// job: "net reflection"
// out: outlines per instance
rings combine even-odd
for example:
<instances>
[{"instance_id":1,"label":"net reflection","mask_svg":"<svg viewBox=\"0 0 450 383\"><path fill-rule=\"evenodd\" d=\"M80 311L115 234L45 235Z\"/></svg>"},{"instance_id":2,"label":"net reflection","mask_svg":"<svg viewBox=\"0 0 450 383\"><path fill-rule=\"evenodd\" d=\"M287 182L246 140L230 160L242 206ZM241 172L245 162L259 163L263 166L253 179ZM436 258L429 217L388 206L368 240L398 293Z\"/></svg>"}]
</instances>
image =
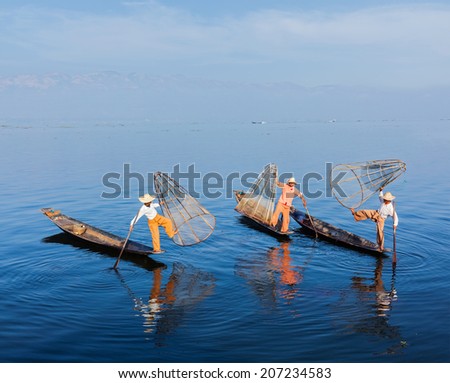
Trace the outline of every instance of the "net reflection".
<instances>
[{"instance_id":1,"label":"net reflection","mask_svg":"<svg viewBox=\"0 0 450 383\"><path fill-rule=\"evenodd\" d=\"M150 334L161 335L170 333L181 324L187 314L195 309L195 308L203 299L212 294L215 286L215 279L212 274L197 269L190 265L184 265L176 261L173 265L172 270L166 282L165 281L165 268L159 268L152 271L153 277L148 299L144 300L137 297L135 293L129 288L123 277L120 276L121 282L127 290L135 305L134 309L139 312L144 319L143 327L145 333Z\"/></svg>"}]
</instances>

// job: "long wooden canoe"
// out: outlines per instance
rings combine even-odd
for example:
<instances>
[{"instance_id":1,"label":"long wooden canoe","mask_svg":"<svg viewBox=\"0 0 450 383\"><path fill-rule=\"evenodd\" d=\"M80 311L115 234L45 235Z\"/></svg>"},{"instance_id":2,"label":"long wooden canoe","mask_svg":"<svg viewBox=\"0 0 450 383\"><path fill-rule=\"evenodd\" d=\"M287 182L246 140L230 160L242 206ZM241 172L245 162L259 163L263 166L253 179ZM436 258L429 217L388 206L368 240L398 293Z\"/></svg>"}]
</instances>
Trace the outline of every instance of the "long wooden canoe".
<instances>
[{"instance_id":1,"label":"long wooden canoe","mask_svg":"<svg viewBox=\"0 0 450 383\"><path fill-rule=\"evenodd\" d=\"M317 231L317 234L322 238L333 243L343 246L366 252L377 254L383 254L391 250L387 249L383 252L380 251L378 245L364 238L316 218L309 215L292 207L290 213L291 217L303 227L310 234L315 234L314 227Z\"/></svg>"},{"instance_id":2,"label":"long wooden canoe","mask_svg":"<svg viewBox=\"0 0 450 383\"><path fill-rule=\"evenodd\" d=\"M125 239L75 219L63 214L58 210L55 210L51 208L44 208L40 210L57 226L63 231L75 237L83 240L87 242L102 246L106 248L120 250L122 249ZM145 255L153 253L153 249L147 246L134 241L129 240L124 251L131 254Z\"/></svg>"},{"instance_id":3,"label":"long wooden canoe","mask_svg":"<svg viewBox=\"0 0 450 383\"><path fill-rule=\"evenodd\" d=\"M282 224L280 219L278 223L275 227L268 225L255 217L248 215L243 212L236 209L235 210L237 211L252 222L257 224L257 227L266 231L273 235L280 237L286 237L293 233L293 231L282 232L281 229ZM238 203L242 199L245 194L246 193L240 190L234 190L235 198Z\"/></svg>"},{"instance_id":4,"label":"long wooden canoe","mask_svg":"<svg viewBox=\"0 0 450 383\"><path fill-rule=\"evenodd\" d=\"M57 233L46 237L41 240L44 243L66 245L79 249L88 251L94 253L100 254L103 256L117 259L119 252L117 248L105 247L105 246L86 241L75 236L67 234L66 232L59 232ZM142 254L128 253L124 252L120 260L131 263L148 271L153 271L160 268L167 269L167 265L151 257L151 254L143 256Z\"/></svg>"}]
</instances>

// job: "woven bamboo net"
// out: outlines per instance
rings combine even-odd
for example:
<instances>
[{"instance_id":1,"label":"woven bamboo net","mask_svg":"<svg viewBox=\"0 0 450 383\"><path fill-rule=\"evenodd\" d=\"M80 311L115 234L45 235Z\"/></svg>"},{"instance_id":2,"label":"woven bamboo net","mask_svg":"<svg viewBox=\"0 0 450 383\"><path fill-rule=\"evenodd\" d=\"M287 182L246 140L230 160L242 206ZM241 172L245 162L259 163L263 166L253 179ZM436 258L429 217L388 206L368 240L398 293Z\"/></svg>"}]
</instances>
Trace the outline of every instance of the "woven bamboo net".
<instances>
[{"instance_id":1,"label":"woven bamboo net","mask_svg":"<svg viewBox=\"0 0 450 383\"><path fill-rule=\"evenodd\" d=\"M330 185L334 196L340 204L347 208L358 208L374 194L378 191L398 178L406 169L406 165L402 160L393 159L391 160L376 160L364 162L358 162L346 164L341 164L334 166L331 172Z\"/></svg>"},{"instance_id":2,"label":"woven bamboo net","mask_svg":"<svg viewBox=\"0 0 450 383\"><path fill-rule=\"evenodd\" d=\"M172 239L178 246L188 246L196 244L205 240L211 235L215 227L215 217L207 210L181 186L173 179L166 174L158 172L154 176L155 190L157 194L160 204L165 216L171 220L177 233Z\"/></svg>"},{"instance_id":3,"label":"woven bamboo net","mask_svg":"<svg viewBox=\"0 0 450 383\"><path fill-rule=\"evenodd\" d=\"M274 209L274 204L276 193L275 189L276 185L275 182L277 178L277 168L275 164L268 164L245 195L238 204L235 209L239 212L246 215L267 225L269 225Z\"/></svg>"}]
</instances>

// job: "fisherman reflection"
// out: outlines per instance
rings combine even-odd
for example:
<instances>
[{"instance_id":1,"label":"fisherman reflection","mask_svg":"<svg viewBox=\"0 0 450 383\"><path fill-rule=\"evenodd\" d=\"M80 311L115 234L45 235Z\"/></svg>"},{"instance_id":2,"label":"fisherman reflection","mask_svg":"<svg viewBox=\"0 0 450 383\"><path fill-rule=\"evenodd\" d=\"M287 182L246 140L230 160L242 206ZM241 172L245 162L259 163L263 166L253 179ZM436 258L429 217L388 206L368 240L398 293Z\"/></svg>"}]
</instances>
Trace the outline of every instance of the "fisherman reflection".
<instances>
[{"instance_id":1,"label":"fisherman reflection","mask_svg":"<svg viewBox=\"0 0 450 383\"><path fill-rule=\"evenodd\" d=\"M352 288L362 293L375 293L375 307L378 316L386 316L387 311L391 310L393 301L397 300L397 293L394 286L394 278L395 274L394 272L390 290L386 290L383 280L383 258L379 257L377 261L373 279L369 280L374 282L369 284L365 283L365 278L355 276L352 279Z\"/></svg>"},{"instance_id":2,"label":"fisherman reflection","mask_svg":"<svg viewBox=\"0 0 450 383\"><path fill-rule=\"evenodd\" d=\"M351 286L358 294L358 298L361 303L360 308L368 308L363 302L368 302L373 303L369 306L370 312L358 314L353 311L352 318L349 319L351 324L350 327L347 323L346 328L359 333L369 334L389 341L390 345L384 350L376 353L378 355L390 355L402 353L402 351L407 345L407 341L401 338L400 327L389 324L389 318L393 303L397 300L397 293L395 287L395 266L393 266L392 273L391 284L390 288L386 288L383 279L383 257L377 258L374 274L374 278L353 277Z\"/></svg>"},{"instance_id":3,"label":"fisherman reflection","mask_svg":"<svg viewBox=\"0 0 450 383\"><path fill-rule=\"evenodd\" d=\"M153 280L149 295L148 301L146 302L137 297L126 284L122 277L122 282L127 289L131 297L135 303L135 309L139 311L144 318L145 333L167 334L177 327L188 312L192 312L199 303L213 292L215 285L215 280L212 274L197 269L189 265L182 265L181 263L175 262L171 273L166 283L164 283L164 268L158 268L153 271Z\"/></svg>"},{"instance_id":4,"label":"fisherman reflection","mask_svg":"<svg viewBox=\"0 0 450 383\"><path fill-rule=\"evenodd\" d=\"M303 277L298 268L292 265L292 259L290 255L289 242L282 242L279 247L269 250L268 257L273 270L279 273L279 280L280 284L279 291L280 296L285 299L289 303L298 294L299 290L297 285L301 282Z\"/></svg>"},{"instance_id":5,"label":"fisherman reflection","mask_svg":"<svg viewBox=\"0 0 450 383\"><path fill-rule=\"evenodd\" d=\"M152 332L154 328L154 323L158 318L159 313L164 309L165 305L172 304L177 300L174 294L174 288L175 286L172 274L167 283L165 288L162 289L162 268L154 270L153 275L153 284L150 293L148 303L147 305L143 304L139 307L139 309L145 319L144 326L146 328L145 332Z\"/></svg>"},{"instance_id":6,"label":"fisherman reflection","mask_svg":"<svg viewBox=\"0 0 450 383\"><path fill-rule=\"evenodd\" d=\"M236 268L236 273L247 280L248 284L264 306L276 306L280 298L284 303L293 304L295 298L300 295L299 285L303 279L303 267L294 265L291 255L290 246L290 242L286 241L280 243L277 247L269 249L263 258L260 252L257 257L246 257L238 261Z\"/></svg>"}]
</instances>

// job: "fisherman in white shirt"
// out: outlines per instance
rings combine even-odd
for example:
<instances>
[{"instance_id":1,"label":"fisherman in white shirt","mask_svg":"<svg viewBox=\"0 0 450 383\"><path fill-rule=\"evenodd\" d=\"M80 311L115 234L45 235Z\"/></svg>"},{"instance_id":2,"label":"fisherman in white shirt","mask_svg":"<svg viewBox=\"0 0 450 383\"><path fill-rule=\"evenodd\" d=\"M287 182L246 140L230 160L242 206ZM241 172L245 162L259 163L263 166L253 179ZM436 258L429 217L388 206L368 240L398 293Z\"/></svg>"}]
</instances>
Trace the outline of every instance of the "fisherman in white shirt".
<instances>
[{"instance_id":1,"label":"fisherman in white shirt","mask_svg":"<svg viewBox=\"0 0 450 383\"><path fill-rule=\"evenodd\" d=\"M382 188L380 188L379 197L382 204L378 210L365 210L355 211L352 207L351 211L355 221L359 221L363 220L370 219L376 223L377 231L377 241L380 251L384 251L384 225L385 221L389 216L394 218L393 219L394 234L398 225L398 217L392 202L396 198L390 192L386 192L386 194L383 194Z\"/></svg>"},{"instance_id":2,"label":"fisherman in white shirt","mask_svg":"<svg viewBox=\"0 0 450 383\"><path fill-rule=\"evenodd\" d=\"M151 233L153 246L153 253L159 253L163 252L160 247L160 241L159 226L163 226L169 238L172 238L176 233L173 228L172 222L167 218L157 213L156 207L161 206L157 203L153 203L155 197L149 194L145 194L144 196L139 197L139 201L143 203L143 204L137 215L132 220L130 224L130 229L133 229L134 226L141 217L145 215L147 217L149 229Z\"/></svg>"}]
</instances>

